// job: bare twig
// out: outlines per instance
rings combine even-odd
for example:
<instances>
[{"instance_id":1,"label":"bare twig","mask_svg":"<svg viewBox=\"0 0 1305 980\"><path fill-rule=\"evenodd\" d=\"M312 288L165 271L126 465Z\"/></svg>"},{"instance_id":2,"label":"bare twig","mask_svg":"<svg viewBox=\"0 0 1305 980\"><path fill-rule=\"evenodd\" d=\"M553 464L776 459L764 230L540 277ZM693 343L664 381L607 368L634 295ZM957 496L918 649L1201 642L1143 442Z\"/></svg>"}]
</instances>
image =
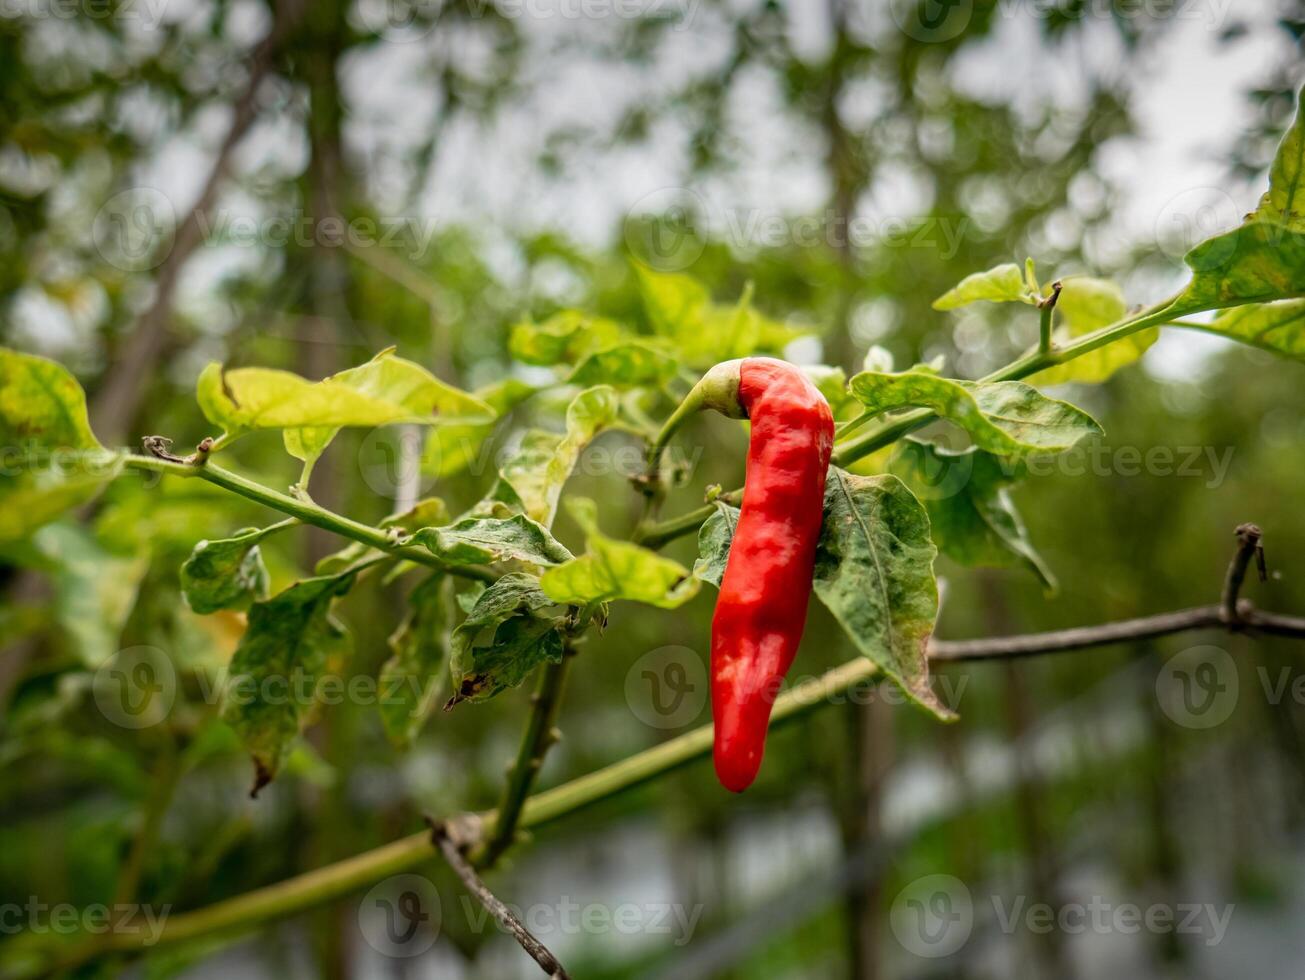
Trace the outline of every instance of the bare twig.
<instances>
[{"instance_id":1,"label":"bare twig","mask_svg":"<svg viewBox=\"0 0 1305 980\"><path fill-rule=\"evenodd\" d=\"M1262 544L1261 546L1262 531L1257 525L1250 523L1243 523L1236 528L1235 532L1238 542L1238 547L1227 571L1223 591L1221 605L1221 614L1225 622L1234 627L1241 624L1242 616L1239 610L1238 598L1252 555L1256 556L1261 582L1266 578Z\"/></svg>"},{"instance_id":2,"label":"bare twig","mask_svg":"<svg viewBox=\"0 0 1305 980\"><path fill-rule=\"evenodd\" d=\"M442 854L468 890L482 905L517 941L523 948L553 980L569 980L569 976L557 959L487 887L465 855L471 834L457 821L431 822L431 841Z\"/></svg>"}]
</instances>

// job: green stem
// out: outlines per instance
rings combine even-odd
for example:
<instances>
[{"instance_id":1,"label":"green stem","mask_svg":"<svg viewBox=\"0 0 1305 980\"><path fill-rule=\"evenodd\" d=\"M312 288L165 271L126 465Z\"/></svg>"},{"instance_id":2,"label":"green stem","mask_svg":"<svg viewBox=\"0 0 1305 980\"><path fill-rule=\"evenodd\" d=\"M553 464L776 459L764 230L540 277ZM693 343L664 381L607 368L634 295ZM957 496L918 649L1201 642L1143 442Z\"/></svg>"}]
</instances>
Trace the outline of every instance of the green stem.
<instances>
[{"instance_id":1,"label":"green stem","mask_svg":"<svg viewBox=\"0 0 1305 980\"><path fill-rule=\"evenodd\" d=\"M472 859L475 866L482 869L492 867L515 842L522 810L542 766L547 751L560 737L556 725L561 699L570 662L575 652L568 647L560 662L547 665L542 672L532 700L532 711L522 736L520 747L497 810L493 834Z\"/></svg>"},{"instance_id":2,"label":"green stem","mask_svg":"<svg viewBox=\"0 0 1305 980\"><path fill-rule=\"evenodd\" d=\"M449 566L426 549L413 545L399 546L387 532L330 511L310 501L299 499L264 486L209 462L196 465L129 454L124 462L127 468L192 478L199 478L309 524L418 564L440 569L457 576L492 583L497 577L488 569L477 566Z\"/></svg>"}]
</instances>

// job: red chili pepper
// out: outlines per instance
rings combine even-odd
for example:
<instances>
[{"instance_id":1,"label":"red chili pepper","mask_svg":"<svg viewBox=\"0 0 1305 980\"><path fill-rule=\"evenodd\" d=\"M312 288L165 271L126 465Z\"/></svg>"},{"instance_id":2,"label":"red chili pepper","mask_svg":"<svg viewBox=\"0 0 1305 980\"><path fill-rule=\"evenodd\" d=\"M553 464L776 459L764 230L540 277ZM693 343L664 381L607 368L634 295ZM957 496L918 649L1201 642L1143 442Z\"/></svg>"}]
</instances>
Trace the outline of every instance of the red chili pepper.
<instances>
[{"instance_id":1,"label":"red chili pepper","mask_svg":"<svg viewBox=\"0 0 1305 980\"><path fill-rule=\"evenodd\" d=\"M801 371L789 363L769 358L749 358L719 365L707 374L668 422L658 447L688 412L703 406L752 421L743 501L713 619L711 663L715 769L725 788L739 793L753 782L761 764L770 714L783 679L794 658L804 629L823 510L823 495L833 442L833 419L828 403Z\"/></svg>"}]
</instances>

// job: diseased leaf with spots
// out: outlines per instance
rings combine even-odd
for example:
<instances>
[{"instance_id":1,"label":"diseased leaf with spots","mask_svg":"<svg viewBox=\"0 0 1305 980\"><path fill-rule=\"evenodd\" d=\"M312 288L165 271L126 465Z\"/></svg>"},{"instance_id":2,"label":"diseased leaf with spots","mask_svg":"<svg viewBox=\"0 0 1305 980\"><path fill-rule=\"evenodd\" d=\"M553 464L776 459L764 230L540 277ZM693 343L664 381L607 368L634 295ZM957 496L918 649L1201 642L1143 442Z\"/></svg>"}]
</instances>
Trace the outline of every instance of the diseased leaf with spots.
<instances>
[{"instance_id":1,"label":"diseased leaf with spots","mask_svg":"<svg viewBox=\"0 0 1305 980\"><path fill-rule=\"evenodd\" d=\"M610 538L602 534L597 525L597 505L587 498L569 498L566 502L569 512L586 534L586 553L544 573L540 580L540 588L557 603L581 606L618 600L628 600L668 609L678 607L696 594L699 583L682 565L635 544Z\"/></svg>"},{"instance_id":2,"label":"diseased leaf with spots","mask_svg":"<svg viewBox=\"0 0 1305 980\"><path fill-rule=\"evenodd\" d=\"M1083 276L1064 278L1055 313L1062 325L1056 332L1059 343L1094 331L1122 320L1127 315L1127 304L1121 289L1112 281ZM1105 382L1118 370L1136 362L1159 338L1159 328L1152 327L1139 331L1059 365L1037 373L1027 380L1032 384L1049 385L1075 382L1092 384Z\"/></svg>"},{"instance_id":3,"label":"diseased leaf with spots","mask_svg":"<svg viewBox=\"0 0 1305 980\"><path fill-rule=\"evenodd\" d=\"M850 383L852 394L865 405L868 415L908 407L926 407L964 429L980 448L998 455L1023 455L1064 451L1084 437L1102 433L1100 426L1087 413L1063 401L1051 399L1023 382L971 383L914 371L895 374L864 372L853 377Z\"/></svg>"},{"instance_id":4,"label":"diseased leaf with spots","mask_svg":"<svg viewBox=\"0 0 1305 980\"><path fill-rule=\"evenodd\" d=\"M464 701L485 701L520 683L543 662L558 662L563 655L565 619L550 612L556 603L540 589L537 578L520 573L512 573L504 576L481 592L465 620L453 631L451 669L454 694L445 708Z\"/></svg>"},{"instance_id":5,"label":"diseased leaf with spots","mask_svg":"<svg viewBox=\"0 0 1305 980\"><path fill-rule=\"evenodd\" d=\"M943 553L965 566L1023 566L1039 578L1048 592L1056 590L1056 579L1033 546L1010 497L1009 488L1023 476L1023 467L1015 460L1003 460L974 447L956 451L908 437L891 466L893 473L903 480L925 507L931 523L933 540Z\"/></svg>"},{"instance_id":6,"label":"diseased leaf with spots","mask_svg":"<svg viewBox=\"0 0 1305 980\"><path fill-rule=\"evenodd\" d=\"M17 541L64 513L86 503L122 471L122 457L103 448L89 426L84 392L72 374L58 363L0 347L0 443L6 450L5 466L0 467L0 541Z\"/></svg>"},{"instance_id":7,"label":"diseased leaf with spots","mask_svg":"<svg viewBox=\"0 0 1305 980\"><path fill-rule=\"evenodd\" d=\"M1297 232L1305 232L1305 104L1305 88L1302 88L1297 100L1297 113L1293 123L1279 146L1270 169L1269 186L1251 217L1281 224Z\"/></svg>"},{"instance_id":8,"label":"diseased leaf with spots","mask_svg":"<svg viewBox=\"0 0 1305 980\"><path fill-rule=\"evenodd\" d=\"M341 386L365 396L397 405L399 414L392 421L407 421L430 425L453 423L485 424L497 417L494 409L484 401L440 380L419 364L396 356L393 348L388 348L364 364L337 373L317 383L334 387ZM283 435L287 452L308 464L317 459L339 432L340 424L321 427L287 428ZM384 423L354 422L345 424L363 425Z\"/></svg>"},{"instance_id":9,"label":"diseased leaf with spots","mask_svg":"<svg viewBox=\"0 0 1305 980\"><path fill-rule=\"evenodd\" d=\"M250 603L268 597L269 579L258 545L266 537L283 529L287 525L281 524L263 528L247 528L236 532L231 538L199 541L180 569L180 582L183 597L192 611L203 615L225 609L241 610L248 607Z\"/></svg>"},{"instance_id":10,"label":"diseased leaf with spots","mask_svg":"<svg viewBox=\"0 0 1305 980\"><path fill-rule=\"evenodd\" d=\"M936 555L926 510L899 479L890 475L857 477L836 467L830 469L826 490L824 522L816 554L813 590L859 649L915 701L945 721L955 716L937 700L929 685L927 649L937 613L938 599L932 564Z\"/></svg>"},{"instance_id":11,"label":"diseased leaf with spots","mask_svg":"<svg viewBox=\"0 0 1305 980\"><path fill-rule=\"evenodd\" d=\"M447 672L452 614L450 580L440 572L421 581L408 596L408 611L403 621L388 641L391 655L381 667L378 681L380 714L387 736L397 747L408 747L421 731L437 703Z\"/></svg>"},{"instance_id":12,"label":"diseased leaf with spots","mask_svg":"<svg viewBox=\"0 0 1305 980\"><path fill-rule=\"evenodd\" d=\"M1305 299L1296 299L1263 304L1248 305L1229 309L1213 319L1204 329L1210 332L1277 354L1305 361Z\"/></svg>"},{"instance_id":13,"label":"diseased leaf with spots","mask_svg":"<svg viewBox=\"0 0 1305 980\"><path fill-rule=\"evenodd\" d=\"M933 308L940 311L953 310L981 301L1001 303L1006 302L1020 302L1032 305L1037 303L1039 297L1030 287L1021 268L1013 263L1006 263L987 270L969 275L957 285L934 301Z\"/></svg>"},{"instance_id":14,"label":"diseased leaf with spots","mask_svg":"<svg viewBox=\"0 0 1305 980\"><path fill-rule=\"evenodd\" d=\"M300 731L314 718L317 704L317 689L324 675L342 676L351 650L351 639L343 627L331 615L332 602L352 587L354 573L303 579L271 598L251 604L248 615L248 626L231 659L220 716L236 731L256 765L255 793L274 778Z\"/></svg>"},{"instance_id":15,"label":"diseased leaf with spots","mask_svg":"<svg viewBox=\"0 0 1305 980\"><path fill-rule=\"evenodd\" d=\"M1175 317L1203 311L1305 296L1305 233L1272 222L1256 220L1199 244L1186 255L1185 260L1193 272L1192 281L1167 310Z\"/></svg>"},{"instance_id":16,"label":"diseased leaf with spots","mask_svg":"<svg viewBox=\"0 0 1305 980\"><path fill-rule=\"evenodd\" d=\"M727 564L733 537L737 528L740 512L737 507L718 501L715 512L703 523L698 536L699 557L695 562L693 570L694 576L719 588Z\"/></svg>"},{"instance_id":17,"label":"diseased leaf with spots","mask_svg":"<svg viewBox=\"0 0 1305 980\"><path fill-rule=\"evenodd\" d=\"M479 564L515 560L542 566L555 566L571 560L573 556L547 529L527 516L518 514L508 518L471 517L459 521L447 527L429 527L418 530L414 535L414 541L425 546L444 561L456 565Z\"/></svg>"}]
</instances>

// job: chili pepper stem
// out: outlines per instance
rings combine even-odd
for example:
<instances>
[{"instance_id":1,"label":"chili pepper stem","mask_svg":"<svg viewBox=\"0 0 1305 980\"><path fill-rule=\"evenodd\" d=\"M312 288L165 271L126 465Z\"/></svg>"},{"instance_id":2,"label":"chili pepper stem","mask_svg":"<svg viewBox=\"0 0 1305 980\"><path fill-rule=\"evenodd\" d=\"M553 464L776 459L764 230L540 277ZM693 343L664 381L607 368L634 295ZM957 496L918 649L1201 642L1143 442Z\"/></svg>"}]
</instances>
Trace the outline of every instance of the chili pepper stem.
<instances>
[{"instance_id":1,"label":"chili pepper stem","mask_svg":"<svg viewBox=\"0 0 1305 980\"><path fill-rule=\"evenodd\" d=\"M739 401L739 392L741 360L731 360L715 365L704 374L667 419L648 450L648 469L650 476L659 473L661 457L670 440L687 419L695 413L704 409L711 409L731 418L746 418L746 413Z\"/></svg>"}]
</instances>

